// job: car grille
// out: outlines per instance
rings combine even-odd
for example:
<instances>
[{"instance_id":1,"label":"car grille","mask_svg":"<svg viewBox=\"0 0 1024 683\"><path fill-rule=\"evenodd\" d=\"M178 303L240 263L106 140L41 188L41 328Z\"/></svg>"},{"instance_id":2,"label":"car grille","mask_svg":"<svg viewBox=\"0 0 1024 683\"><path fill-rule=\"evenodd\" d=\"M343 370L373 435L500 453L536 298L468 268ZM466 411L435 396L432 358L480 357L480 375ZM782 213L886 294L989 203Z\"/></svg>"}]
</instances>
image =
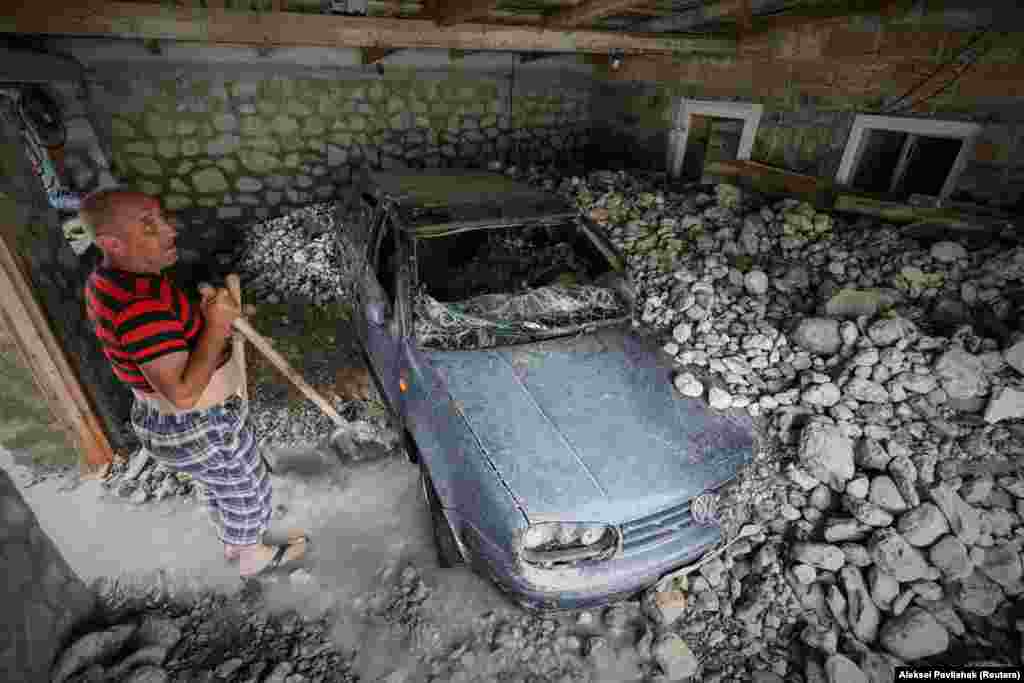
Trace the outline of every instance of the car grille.
<instances>
[{"instance_id":1,"label":"car grille","mask_svg":"<svg viewBox=\"0 0 1024 683\"><path fill-rule=\"evenodd\" d=\"M671 507L650 515L627 522L621 525L623 540L623 555L629 555L639 553L672 540L680 531L694 524L690 512L690 503L688 501L679 505Z\"/></svg>"}]
</instances>

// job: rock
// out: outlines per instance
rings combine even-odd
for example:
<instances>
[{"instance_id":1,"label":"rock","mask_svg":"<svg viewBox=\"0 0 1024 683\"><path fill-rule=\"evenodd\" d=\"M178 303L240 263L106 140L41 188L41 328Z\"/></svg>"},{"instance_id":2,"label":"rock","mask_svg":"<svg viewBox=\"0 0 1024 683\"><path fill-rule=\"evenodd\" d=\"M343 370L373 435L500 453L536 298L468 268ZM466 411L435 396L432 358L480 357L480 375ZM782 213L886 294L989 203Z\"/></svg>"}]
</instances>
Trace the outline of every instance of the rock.
<instances>
[{"instance_id":1,"label":"rock","mask_svg":"<svg viewBox=\"0 0 1024 683\"><path fill-rule=\"evenodd\" d=\"M977 570L969 576L959 581L953 592L953 599L958 609L983 617L989 617L994 613L1004 598L1003 591L999 585Z\"/></svg>"},{"instance_id":2,"label":"rock","mask_svg":"<svg viewBox=\"0 0 1024 683\"><path fill-rule=\"evenodd\" d=\"M798 458L800 463L811 475L837 492L842 492L845 488L846 484L854 475L853 445L851 440L840 428L818 422L811 422L803 430L800 438Z\"/></svg>"},{"instance_id":3,"label":"rock","mask_svg":"<svg viewBox=\"0 0 1024 683\"><path fill-rule=\"evenodd\" d=\"M704 392L704 385L691 373L680 373L674 380L674 385L679 392L683 395L692 398L700 398Z\"/></svg>"},{"instance_id":4,"label":"rock","mask_svg":"<svg viewBox=\"0 0 1024 683\"><path fill-rule=\"evenodd\" d=\"M854 543L845 543L840 546L845 556L846 564L862 568L871 565L873 561L866 547L862 545Z\"/></svg>"},{"instance_id":5,"label":"rock","mask_svg":"<svg viewBox=\"0 0 1024 683\"><path fill-rule=\"evenodd\" d=\"M929 503L925 503L901 515L897 523L897 529L910 545L921 547L929 546L950 530L946 518L938 507Z\"/></svg>"},{"instance_id":6,"label":"rock","mask_svg":"<svg viewBox=\"0 0 1024 683\"><path fill-rule=\"evenodd\" d=\"M1020 374L1024 376L1024 339L1003 351L1004 361Z\"/></svg>"},{"instance_id":7,"label":"rock","mask_svg":"<svg viewBox=\"0 0 1024 683\"><path fill-rule=\"evenodd\" d=\"M807 564L799 563L794 566L792 571L797 581L802 584L807 585L813 583L817 575L815 568Z\"/></svg>"},{"instance_id":8,"label":"rock","mask_svg":"<svg viewBox=\"0 0 1024 683\"><path fill-rule=\"evenodd\" d=\"M868 500L882 509L895 514L905 511L908 507L891 477L884 475L880 475L872 478L870 485L868 496Z\"/></svg>"},{"instance_id":9,"label":"rock","mask_svg":"<svg viewBox=\"0 0 1024 683\"><path fill-rule=\"evenodd\" d=\"M838 546L819 543L795 543L792 548L792 560L828 571L837 571L845 564L845 555Z\"/></svg>"},{"instance_id":10,"label":"rock","mask_svg":"<svg viewBox=\"0 0 1024 683\"><path fill-rule=\"evenodd\" d=\"M907 582L930 577L929 565L921 551L907 542L897 531L890 529L879 529L872 534L868 544L868 549L875 563L880 569L900 582Z\"/></svg>"},{"instance_id":11,"label":"rock","mask_svg":"<svg viewBox=\"0 0 1024 683\"><path fill-rule=\"evenodd\" d=\"M167 673L162 668L155 666L147 665L136 669L129 674L127 678L123 679L124 683L167 683L170 679Z\"/></svg>"},{"instance_id":12,"label":"rock","mask_svg":"<svg viewBox=\"0 0 1024 683\"><path fill-rule=\"evenodd\" d=\"M893 345L904 339L911 340L917 336L917 328L911 321L898 317L893 318L885 318L877 320L868 327L867 335L876 346L885 347Z\"/></svg>"},{"instance_id":13,"label":"rock","mask_svg":"<svg viewBox=\"0 0 1024 683\"><path fill-rule=\"evenodd\" d=\"M168 650L161 646L154 645L142 648L136 651L127 657L115 666L108 670L107 675L109 680L119 680L129 671L134 668L144 665L151 665L157 667L163 664L167 656Z\"/></svg>"},{"instance_id":14,"label":"rock","mask_svg":"<svg viewBox=\"0 0 1024 683\"><path fill-rule=\"evenodd\" d=\"M968 258L968 253L964 247L958 243L949 241L942 241L934 244L930 251L932 258L942 263L953 263L958 260Z\"/></svg>"},{"instance_id":15,"label":"rock","mask_svg":"<svg viewBox=\"0 0 1024 683\"><path fill-rule=\"evenodd\" d=\"M107 658L119 651L124 645L136 632L137 626L133 624L122 624L103 631L94 632L81 637L66 649L60 656L53 668L52 681L56 683L62 683L73 674Z\"/></svg>"},{"instance_id":16,"label":"rock","mask_svg":"<svg viewBox=\"0 0 1024 683\"><path fill-rule=\"evenodd\" d=\"M885 655L865 649L858 656L858 661L860 668L867 677L870 683L893 683L895 680L895 668L893 662Z\"/></svg>"},{"instance_id":17,"label":"rock","mask_svg":"<svg viewBox=\"0 0 1024 683\"><path fill-rule=\"evenodd\" d=\"M832 617L838 625L841 630L845 631L850 628L846 614L847 606L847 602L844 595L837 585L832 584L829 588L826 600L828 606Z\"/></svg>"},{"instance_id":18,"label":"rock","mask_svg":"<svg viewBox=\"0 0 1024 683\"><path fill-rule=\"evenodd\" d=\"M769 285L768 277L763 271L757 270L750 270L744 277L744 286L747 292L754 296L761 296L767 293Z\"/></svg>"},{"instance_id":19,"label":"rock","mask_svg":"<svg viewBox=\"0 0 1024 683\"><path fill-rule=\"evenodd\" d=\"M827 679L830 683L870 683L867 677L864 673L853 661L841 654L836 654L829 656L825 663L825 671Z\"/></svg>"},{"instance_id":20,"label":"rock","mask_svg":"<svg viewBox=\"0 0 1024 683\"><path fill-rule=\"evenodd\" d=\"M145 488L141 486L135 490L130 497L130 502L136 505L140 505L145 503L150 499L150 494Z\"/></svg>"},{"instance_id":21,"label":"rock","mask_svg":"<svg viewBox=\"0 0 1024 683\"><path fill-rule=\"evenodd\" d=\"M687 644L678 634L668 633L658 639L651 650L655 659L669 681L681 681L696 675L700 667L700 663Z\"/></svg>"},{"instance_id":22,"label":"rock","mask_svg":"<svg viewBox=\"0 0 1024 683\"><path fill-rule=\"evenodd\" d=\"M1015 590L1022 577L1022 566L1018 543L1007 543L995 547L986 549L984 562L978 568L983 574L997 583L1005 589Z\"/></svg>"},{"instance_id":23,"label":"rock","mask_svg":"<svg viewBox=\"0 0 1024 683\"><path fill-rule=\"evenodd\" d=\"M845 506L856 519L864 524L875 527L886 527L892 524L893 520L893 516L878 506L865 500L860 500L856 499L851 496L847 496L844 500Z\"/></svg>"},{"instance_id":24,"label":"rock","mask_svg":"<svg viewBox=\"0 0 1024 683\"><path fill-rule=\"evenodd\" d=\"M733 398L728 392L716 386L712 386L708 392L708 403L711 408L717 410L727 410L732 406Z\"/></svg>"},{"instance_id":25,"label":"rock","mask_svg":"<svg viewBox=\"0 0 1024 683\"><path fill-rule=\"evenodd\" d=\"M855 518L832 517L827 519L825 523L824 534L825 540L831 543L843 541L859 541L866 537L873 527L863 523Z\"/></svg>"},{"instance_id":26,"label":"rock","mask_svg":"<svg viewBox=\"0 0 1024 683\"><path fill-rule=\"evenodd\" d=\"M839 321L829 318L812 318L802 319L790 336L792 342L797 346L813 353L826 356L835 354L841 348L842 342L839 329Z\"/></svg>"},{"instance_id":27,"label":"rock","mask_svg":"<svg viewBox=\"0 0 1024 683\"><path fill-rule=\"evenodd\" d=\"M819 481L815 478L805 469L793 463L788 463L786 470L786 477L804 491L809 491L820 485Z\"/></svg>"},{"instance_id":28,"label":"rock","mask_svg":"<svg viewBox=\"0 0 1024 683\"><path fill-rule=\"evenodd\" d=\"M812 624L808 624L801 633L801 640L810 647L822 651L827 655L831 655L837 653L838 641L838 634L834 628L826 628Z\"/></svg>"},{"instance_id":29,"label":"rock","mask_svg":"<svg viewBox=\"0 0 1024 683\"><path fill-rule=\"evenodd\" d=\"M945 352L935 363L933 370L941 385L951 399L966 400L985 395L988 390L988 381L985 375L983 363L978 357L958 347L954 347Z\"/></svg>"},{"instance_id":30,"label":"rock","mask_svg":"<svg viewBox=\"0 0 1024 683\"><path fill-rule=\"evenodd\" d=\"M870 482L868 476L858 476L848 482L846 489L846 494L858 500L863 500L867 498L869 490Z\"/></svg>"},{"instance_id":31,"label":"rock","mask_svg":"<svg viewBox=\"0 0 1024 683\"><path fill-rule=\"evenodd\" d=\"M831 317L845 319L853 319L863 316L874 317L883 308L887 308L898 302L901 298L897 290L879 289L860 290L846 288L836 293L825 305L825 314Z\"/></svg>"},{"instance_id":32,"label":"rock","mask_svg":"<svg viewBox=\"0 0 1024 683\"><path fill-rule=\"evenodd\" d=\"M146 448L139 448L130 461L129 466L123 477L125 481L136 481L143 471L152 460L152 456Z\"/></svg>"},{"instance_id":33,"label":"rock","mask_svg":"<svg viewBox=\"0 0 1024 683\"><path fill-rule=\"evenodd\" d=\"M967 546L958 538L953 535L947 535L942 538L929 549L929 558L932 564L940 570L946 579L951 580L966 578L974 571L974 565L970 558Z\"/></svg>"},{"instance_id":34,"label":"rock","mask_svg":"<svg viewBox=\"0 0 1024 683\"><path fill-rule=\"evenodd\" d=\"M856 465L862 468L883 471L887 469L892 457L877 440L866 437L863 437L857 441L854 457Z\"/></svg>"},{"instance_id":35,"label":"rock","mask_svg":"<svg viewBox=\"0 0 1024 683\"><path fill-rule=\"evenodd\" d=\"M673 338L678 344L683 345L687 344L693 335L693 327L692 323L686 322L682 322L674 327L672 334Z\"/></svg>"},{"instance_id":36,"label":"rock","mask_svg":"<svg viewBox=\"0 0 1024 683\"><path fill-rule=\"evenodd\" d=\"M841 572L848 604L847 618L850 628L861 643L873 643L877 635L881 617L878 609L872 599L859 568L846 565Z\"/></svg>"},{"instance_id":37,"label":"rock","mask_svg":"<svg viewBox=\"0 0 1024 683\"><path fill-rule=\"evenodd\" d=\"M650 590L645 593L641 602L644 613L657 624L667 627L673 625L685 612L687 605L687 594L680 590L668 590L662 591Z\"/></svg>"},{"instance_id":38,"label":"rock","mask_svg":"<svg viewBox=\"0 0 1024 683\"><path fill-rule=\"evenodd\" d=\"M181 630L171 619L153 615L147 615L142 621L134 638L139 647L159 646L169 650L177 644L181 637Z\"/></svg>"},{"instance_id":39,"label":"rock","mask_svg":"<svg viewBox=\"0 0 1024 683\"><path fill-rule=\"evenodd\" d=\"M295 667L290 661L282 661L275 666L275 667L268 676L264 679L263 683L284 683Z\"/></svg>"},{"instance_id":40,"label":"rock","mask_svg":"<svg viewBox=\"0 0 1024 683\"><path fill-rule=\"evenodd\" d=\"M975 544L980 536L980 516L975 509L963 501L954 489L946 484L941 484L930 489L929 494L930 498L939 508L948 520L949 528L968 546Z\"/></svg>"},{"instance_id":41,"label":"rock","mask_svg":"<svg viewBox=\"0 0 1024 683\"><path fill-rule=\"evenodd\" d=\"M873 603L881 609L890 610L893 601L899 594L899 582L894 578L883 571L876 566L872 566L868 571L868 582Z\"/></svg>"},{"instance_id":42,"label":"rock","mask_svg":"<svg viewBox=\"0 0 1024 683\"><path fill-rule=\"evenodd\" d=\"M989 400L984 415L985 422L993 424L1006 420L1016 420L1024 417L1024 391L1019 391L1010 387L1003 387Z\"/></svg>"},{"instance_id":43,"label":"rock","mask_svg":"<svg viewBox=\"0 0 1024 683\"><path fill-rule=\"evenodd\" d=\"M882 626L879 636L879 642L886 650L903 660L914 661L945 652L949 646L949 634L933 616L923 609L912 607L899 616L890 619Z\"/></svg>"},{"instance_id":44,"label":"rock","mask_svg":"<svg viewBox=\"0 0 1024 683\"><path fill-rule=\"evenodd\" d=\"M979 476L964 484L960 490L961 497L969 504L976 505L986 502L992 492L995 482L991 476Z\"/></svg>"},{"instance_id":45,"label":"rock","mask_svg":"<svg viewBox=\"0 0 1024 683\"><path fill-rule=\"evenodd\" d=\"M909 507L916 507L921 503L916 486L918 475L917 469L910 457L901 455L892 459L889 464L888 470L901 496Z\"/></svg>"},{"instance_id":46,"label":"rock","mask_svg":"<svg viewBox=\"0 0 1024 683\"><path fill-rule=\"evenodd\" d=\"M844 387L844 392L855 400L866 403L881 404L889 402L890 398L888 391L880 384L870 380L857 377L853 377L848 381Z\"/></svg>"},{"instance_id":47,"label":"rock","mask_svg":"<svg viewBox=\"0 0 1024 683\"><path fill-rule=\"evenodd\" d=\"M806 404L827 407L835 406L840 401L842 397L840 389L832 382L812 385L805 390L801 396L801 401Z\"/></svg>"}]
</instances>

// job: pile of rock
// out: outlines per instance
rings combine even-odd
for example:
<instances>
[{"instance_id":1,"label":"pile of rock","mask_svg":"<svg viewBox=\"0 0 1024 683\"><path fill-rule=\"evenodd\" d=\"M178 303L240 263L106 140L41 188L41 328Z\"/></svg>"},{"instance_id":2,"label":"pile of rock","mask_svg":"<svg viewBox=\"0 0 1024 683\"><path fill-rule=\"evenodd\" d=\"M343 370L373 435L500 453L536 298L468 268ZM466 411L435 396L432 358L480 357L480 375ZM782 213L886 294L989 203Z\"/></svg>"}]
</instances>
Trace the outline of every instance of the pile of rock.
<instances>
[{"instance_id":1,"label":"pile of rock","mask_svg":"<svg viewBox=\"0 0 1024 683\"><path fill-rule=\"evenodd\" d=\"M330 624L326 618L316 621L305 620L294 614L269 617L238 596L208 595L191 604L167 603L115 619L112 613L102 612L94 629L71 642L54 664L52 678L53 683L96 683L107 681L126 683L162 683L168 681L194 680L265 681L271 683L291 681L346 683L357 680L350 672L350 661L330 642Z\"/></svg>"},{"instance_id":2,"label":"pile of rock","mask_svg":"<svg viewBox=\"0 0 1024 683\"><path fill-rule=\"evenodd\" d=\"M235 267L241 277L244 296L250 300L274 304L291 301L299 301L321 306L350 300L349 287L353 281L355 252L347 240L340 240L333 203L321 203L298 209L281 217L251 224L245 231L245 241L236 260Z\"/></svg>"},{"instance_id":3,"label":"pile of rock","mask_svg":"<svg viewBox=\"0 0 1024 683\"><path fill-rule=\"evenodd\" d=\"M114 464L108 476L102 483L102 491L109 491L137 505L141 505L151 501L159 501L172 497L193 497L198 495L199 489L188 474L174 472L155 460L147 449L139 448L128 459L127 463Z\"/></svg>"},{"instance_id":4,"label":"pile of rock","mask_svg":"<svg viewBox=\"0 0 1024 683\"><path fill-rule=\"evenodd\" d=\"M741 541L687 586L673 585L647 599L656 622L680 632L703 661L705 681L758 669L762 681L786 675L795 660L810 680L863 680L894 664L958 653L1015 662L1019 656L1013 604L1022 591L1021 538L1024 534L1024 488L1012 463L1024 450L1024 336L1018 328L1024 279L1024 248L991 243L972 249L967 241L937 240L927 246L891 226L868 221L850 223L791 199L772 203L720 184L713 193L672 194L621 172L561 180L559 187L608 232L626 257L638 292L637 326L664 337L664 349L680 365L674 383L682 395L704 398L715 409L743 409L762 419L764 449L727 498L726 517L754 516L768 527L768 536ZM787 644L795 632L816 655L794 657Z\"/></svg>"}]
</instances>

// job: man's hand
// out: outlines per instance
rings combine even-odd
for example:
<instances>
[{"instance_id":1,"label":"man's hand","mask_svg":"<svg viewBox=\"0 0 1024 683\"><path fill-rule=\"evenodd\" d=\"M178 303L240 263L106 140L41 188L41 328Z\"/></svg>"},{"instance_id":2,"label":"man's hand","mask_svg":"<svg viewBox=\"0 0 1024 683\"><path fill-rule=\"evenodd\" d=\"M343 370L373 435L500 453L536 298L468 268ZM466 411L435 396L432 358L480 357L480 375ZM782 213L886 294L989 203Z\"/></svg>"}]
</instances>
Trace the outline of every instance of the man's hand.
<instances>
[{"instance_id":1,"label":"man's hand","mask_svg":"<svg viewBox=\"0 0 1024 683\"><path fill-rule=\"evenodd\" d=\"M222 338L230 335L232 324L241 314L241 309L227 288L215 288L207 284L203 284L198 288L201 296L200 306L205 318L207 325L218 332Z\"/></svg>"}]
</instances>

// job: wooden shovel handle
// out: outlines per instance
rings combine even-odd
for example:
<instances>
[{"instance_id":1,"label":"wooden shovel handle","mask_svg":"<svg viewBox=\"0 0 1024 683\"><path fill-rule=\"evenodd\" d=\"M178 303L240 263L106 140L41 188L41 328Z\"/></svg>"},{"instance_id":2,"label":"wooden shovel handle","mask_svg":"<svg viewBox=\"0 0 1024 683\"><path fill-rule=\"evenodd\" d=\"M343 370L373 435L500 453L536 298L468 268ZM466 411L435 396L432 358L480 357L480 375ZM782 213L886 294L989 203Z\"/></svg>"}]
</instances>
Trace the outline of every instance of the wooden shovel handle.
<instances>
[{"instance_id":1,"label":"wooden shovel handle","mask_svg":"<svg viewBox=\"0 0 1024 683\"><path fill-rule=\"evenodd\" d=\"M232 340L232 352L235 359L231 362L236 362L240 373L241 385L241 391L243 398L248 399L247 384L247 366L245 358L245 343L244 338L236 335ZM240 281L240 277L235 273L231 273L226 276L226 284L232 296L241 311L243 305Z\"/></svg>"},{"instance_id":2,"label":"wooden shovel handle","mask_svg":"<svg viewBox=\"0 0 1024 683\"><path fill-rule=\"evenodd\" d=\"M340 427L347 427L348 423L344 419L323 396L307 383L301 375L292 367L290 363L274 349L270 341L253 328L249 322L243 317L239 317L233 323L234 327L282 373L310 400L315 404Z\"/></svg>"}]
</instances>

